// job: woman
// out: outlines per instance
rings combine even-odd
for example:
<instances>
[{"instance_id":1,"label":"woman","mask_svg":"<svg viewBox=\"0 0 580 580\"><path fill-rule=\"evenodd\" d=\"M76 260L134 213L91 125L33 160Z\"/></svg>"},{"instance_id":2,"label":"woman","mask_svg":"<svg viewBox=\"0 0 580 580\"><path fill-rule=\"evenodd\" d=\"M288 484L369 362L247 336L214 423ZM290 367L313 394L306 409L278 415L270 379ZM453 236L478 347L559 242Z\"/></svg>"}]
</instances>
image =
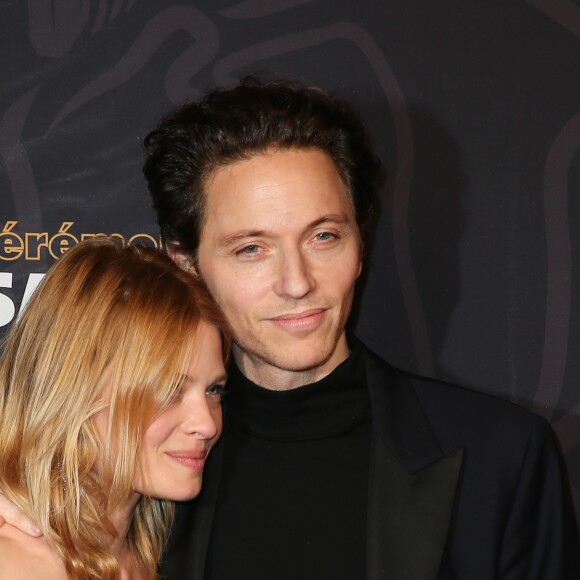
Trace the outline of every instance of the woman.
<instances>
[{"instance_id":1,"label":"woman","mask_svg":"<svg viewBox=\"0 0 580 580\"><path fill-rule=\"evenodd\" d=\"M81 243L66 253L50 270L8 336L0 366L0 489L39 525L44 537L37 540L6 524L0 530L0 578L56 578L102 579L125 578L153 579L172 516L171 500L187 500L199 494L205 458L221 432L221 397L226 378L223 361L230 342L223 349L218 328L224 329L223 321L204 287L158 251L122 246L109 239L99 238Z\"/></svg>"}]
</instances>

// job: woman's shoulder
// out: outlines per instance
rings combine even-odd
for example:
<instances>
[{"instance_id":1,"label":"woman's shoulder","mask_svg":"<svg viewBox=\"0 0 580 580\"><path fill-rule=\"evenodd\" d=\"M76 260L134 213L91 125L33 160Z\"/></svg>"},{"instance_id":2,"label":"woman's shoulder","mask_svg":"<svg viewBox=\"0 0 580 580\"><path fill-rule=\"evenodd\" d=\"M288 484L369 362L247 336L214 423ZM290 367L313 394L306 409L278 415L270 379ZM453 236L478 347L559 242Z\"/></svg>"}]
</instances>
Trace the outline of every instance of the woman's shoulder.
<instances>
[{"instance_id":1,"label":"woman's shoulder","mask_svg":"<svg viewBox=\"0 0 580 580\"><path fill-rule=\"evenodd\" d=\"M63 564L58 556L50 546L46 538L34 538L22 532L15 527L5 523L0 529L0 579L5 580L38 580L40 571L43 580L67 580L66 572Z\"/></svg>"}]
</instances>

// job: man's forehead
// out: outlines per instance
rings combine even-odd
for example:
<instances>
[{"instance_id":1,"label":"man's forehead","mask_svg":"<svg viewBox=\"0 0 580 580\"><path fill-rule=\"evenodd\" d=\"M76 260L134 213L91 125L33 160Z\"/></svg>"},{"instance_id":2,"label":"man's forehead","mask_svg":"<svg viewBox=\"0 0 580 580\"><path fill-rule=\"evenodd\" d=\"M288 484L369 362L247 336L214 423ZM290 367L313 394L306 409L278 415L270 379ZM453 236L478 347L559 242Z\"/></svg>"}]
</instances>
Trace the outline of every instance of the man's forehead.
<instances>
[{"instance_id":1,"label":"man's forehead","mask_svg":"<svg viewBox=\"0 0 580 580\"><path fill-rule=\"evenodd\" d=\"M240 160L218 166L208 174L204 184L205 201L207 205L219 204L224 198L229 203L251 204L269 200L276 201L277 197L285 198L284 205L292 205L296 195L310 197L312 203L332 203L344 199L344 194L349 199L348 193L334 162L326 152L315 149L289 149L287 150L271 150Z\"/></svg>"}]
</instances>

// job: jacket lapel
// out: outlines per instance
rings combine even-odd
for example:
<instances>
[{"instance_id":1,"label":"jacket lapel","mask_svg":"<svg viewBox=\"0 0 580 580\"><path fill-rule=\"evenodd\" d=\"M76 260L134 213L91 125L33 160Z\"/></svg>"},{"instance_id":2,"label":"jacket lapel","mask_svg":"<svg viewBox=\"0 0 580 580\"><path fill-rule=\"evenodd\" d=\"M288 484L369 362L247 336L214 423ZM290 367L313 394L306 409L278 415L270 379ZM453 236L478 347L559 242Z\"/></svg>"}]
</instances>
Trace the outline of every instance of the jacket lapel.
<instances>
[{"instance_id":1,"label":"jacket lapel","mask_svg":"<svg viewBox=\"0 0 580 580\"><path fill-rule=\"evenodd\" d=\"M454 499L461 468L463 450L459 449L447 455L442 452L424 414L416 394L406 375L390 367L380 359L365 349L365 365L373 415L373 434L369 483L368 520L368 580L435 580L438 574L453 511Z\"/></svg>"}]
</instances>

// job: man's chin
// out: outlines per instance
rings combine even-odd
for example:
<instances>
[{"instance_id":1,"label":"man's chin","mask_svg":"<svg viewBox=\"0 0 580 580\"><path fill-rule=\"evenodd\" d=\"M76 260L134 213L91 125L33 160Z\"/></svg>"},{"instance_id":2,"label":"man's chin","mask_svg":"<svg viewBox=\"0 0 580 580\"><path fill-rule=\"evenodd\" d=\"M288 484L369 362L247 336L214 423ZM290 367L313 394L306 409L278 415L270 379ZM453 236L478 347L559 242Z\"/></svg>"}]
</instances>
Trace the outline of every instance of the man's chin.
<instances>
[{"instance_id":1,"label":"man's chin","mask_svg":"<svg viewBox=\"0 0 580 580\"><path fill-rule=\"evenodd\" d=\"M321 341L319 336L312 336L310 340L296 341L268 341L263 340L244 344L234 343L234 355L242 371L251 379L267 388L272 388L269 382L286 373L296 374L295 381L288 377L290 383L298 384L308 384L322 378L328 374L348 356L348 349L346 342L340 341L340 335L334 340L328 340L329 332Z\"/></svg>"},{"instance_id":2,"label":"man's chin","mask_svg":"<svg viewBox=\"0 0 580 580\"><path fill-rule=\"evenodd\" d=\"M262 360L270 366L283 371L295 373L305 373L312 374L318 380L333 370L343 360L335 360L335 345L330 345L326 348L322 348L314 349L305 347L292 349L288 349L282 353L264 353Z\"/></svg>"}]
</instances>

